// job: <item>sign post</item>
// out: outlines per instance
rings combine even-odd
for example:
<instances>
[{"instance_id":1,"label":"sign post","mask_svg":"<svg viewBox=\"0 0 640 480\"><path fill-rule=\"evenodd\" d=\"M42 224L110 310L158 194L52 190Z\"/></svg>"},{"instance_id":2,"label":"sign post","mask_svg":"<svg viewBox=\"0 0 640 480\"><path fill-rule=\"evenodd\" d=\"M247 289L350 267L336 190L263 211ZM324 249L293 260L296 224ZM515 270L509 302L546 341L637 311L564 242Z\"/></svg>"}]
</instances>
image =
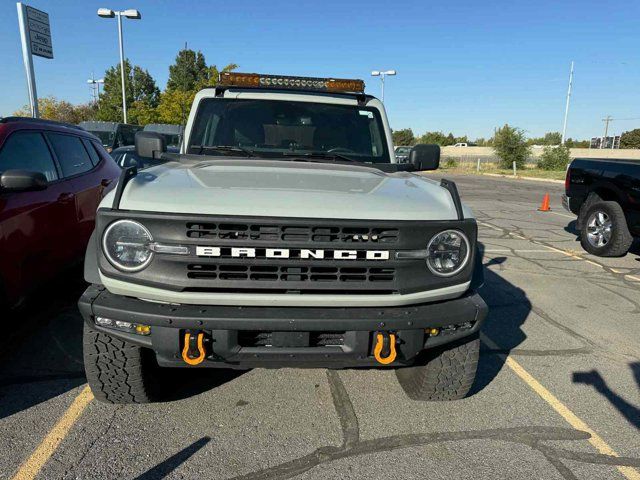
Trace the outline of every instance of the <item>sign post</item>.
<instances>
[{"instance_id":1,"label":"sign post","mask_svg":"<svg viewBox=\"0 0 640 480\"><path fill-rule=\"evenodd\" d=\"M22 47L23 58L26 72L29 96L32 115L35 119L39 116L35 78L33 63L33 55L42 57L52 59L53 55L51 33L48 14L44 12L18 2L17 7Z\"/></svg>"}]
</instances>

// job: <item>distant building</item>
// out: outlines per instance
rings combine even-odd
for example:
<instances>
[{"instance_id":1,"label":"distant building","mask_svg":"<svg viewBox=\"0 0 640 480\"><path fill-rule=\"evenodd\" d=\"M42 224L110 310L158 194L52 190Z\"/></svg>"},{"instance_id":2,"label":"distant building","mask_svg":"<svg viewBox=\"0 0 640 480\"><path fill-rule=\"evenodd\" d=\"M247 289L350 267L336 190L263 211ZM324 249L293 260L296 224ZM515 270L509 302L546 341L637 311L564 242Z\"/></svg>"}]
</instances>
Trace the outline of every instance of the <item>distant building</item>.
<instances>
[{"instance_id":1,"label":"distant building","mask_svg":"<svg viewBox=\"0 0 640 480\"><path fill-rule=\"evenodd\" d=\"M620 134L615 136L599 137L591 137L590 148L593 149L620 149Z\"/></svg>"}]
</instances>

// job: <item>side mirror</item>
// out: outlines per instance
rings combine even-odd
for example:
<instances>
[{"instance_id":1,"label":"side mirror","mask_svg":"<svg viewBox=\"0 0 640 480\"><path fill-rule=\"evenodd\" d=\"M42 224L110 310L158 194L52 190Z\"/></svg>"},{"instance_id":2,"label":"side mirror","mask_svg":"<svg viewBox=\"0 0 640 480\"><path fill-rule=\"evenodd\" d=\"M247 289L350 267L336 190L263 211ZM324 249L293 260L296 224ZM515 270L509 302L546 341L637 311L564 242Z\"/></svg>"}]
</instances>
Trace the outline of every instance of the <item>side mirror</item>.
<instances>
[{"instance_id":1,"label":"side mirror","mask_svg":"<svg viewBox=\"0 0 640 480\"><path fill-rule=\"evenodd\" d=\"M140 157L146 158L159 159L162 153L167 152L166 141L164 136L159 133L140 131L135 134L135 146L136 154Z\"/></svg>"},{"instance_id":2,"label":"side mirror","mask_svg":"<svg viewBox=\"0 0 640 480\"><path fill-rule=\"evenodd\" d=\"M414 146L409 153L409 162L417 171L434 170L439 169L440 155L440 145L420 144Z\"/></svg>"},{"instance_id":3,"label":"side mirror","mask_svg":"<svg viewBox=\"0 0 640 480\"><path fill-rule=\"evenodd\" d=\"M6 170L0 177L0 188L12 191L33 191L46 189L48 184L47 180L44 174L40 172L21 170Z\"/></svg>"}]
</instances>

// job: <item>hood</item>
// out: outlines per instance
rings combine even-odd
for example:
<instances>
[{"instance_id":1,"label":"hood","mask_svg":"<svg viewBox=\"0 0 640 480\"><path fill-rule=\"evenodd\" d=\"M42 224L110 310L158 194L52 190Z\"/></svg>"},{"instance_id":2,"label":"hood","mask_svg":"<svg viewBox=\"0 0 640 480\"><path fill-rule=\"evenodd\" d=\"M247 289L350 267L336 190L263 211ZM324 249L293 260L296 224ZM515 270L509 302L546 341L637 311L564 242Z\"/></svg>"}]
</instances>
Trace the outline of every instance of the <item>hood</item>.
<instances>
[{"instance_id":1,"label":"hood","mask_svg":"<svg viewBox=\"0 0 640 480\"><path fill-rule=\"evenodd\" d=\"M227 159L195 163L171 162L142 171L128 184L121 198L120 208L134 211L240 216L396 220L453 220L457 218L454 204L448 191L439 186L438 182L406 172L386 173L374 168L353 165L243 159ZM114 194L113 190L103 201L101 206L110 207ZM465 216L472 216L470 211L465 208Z\"/></svg>"}]
</instances>

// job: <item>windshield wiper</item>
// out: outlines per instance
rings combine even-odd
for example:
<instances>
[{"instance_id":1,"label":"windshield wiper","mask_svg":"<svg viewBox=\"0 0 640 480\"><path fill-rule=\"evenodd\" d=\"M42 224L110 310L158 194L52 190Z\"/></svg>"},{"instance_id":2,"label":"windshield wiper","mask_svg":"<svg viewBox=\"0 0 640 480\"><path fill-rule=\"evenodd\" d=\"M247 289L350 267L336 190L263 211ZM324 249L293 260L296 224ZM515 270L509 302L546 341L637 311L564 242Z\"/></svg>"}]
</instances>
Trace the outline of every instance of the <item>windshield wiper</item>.
<instances>
[{"instance_id":1,"label":"windshield wiper","mask_svg":"<svg viewBox=\"0 0 640 480\"><path fill-rule=\"evenodd\" d=\"M285 152L282 156L289 157L298 157L306 159L311 159L326 160L334 162L340 161L364 165L364 162L359 161L349 157L342 154L325 152L302 152L298 153L294 152Z\"/></svg>"},{"instance_id":2,"label":"windshield wiper","mask_svg":"<svg viewBox=\"0 0 640 480\"><path fill-rule=\"evenodd\" d=\"M196 145L192 148L199 148L199 155L206 151L212 150L213 151L235 153L241 153L248 157L255 157L253 151L237 146L220 145L212 146Z\"/></svg>"}]
</instances>

